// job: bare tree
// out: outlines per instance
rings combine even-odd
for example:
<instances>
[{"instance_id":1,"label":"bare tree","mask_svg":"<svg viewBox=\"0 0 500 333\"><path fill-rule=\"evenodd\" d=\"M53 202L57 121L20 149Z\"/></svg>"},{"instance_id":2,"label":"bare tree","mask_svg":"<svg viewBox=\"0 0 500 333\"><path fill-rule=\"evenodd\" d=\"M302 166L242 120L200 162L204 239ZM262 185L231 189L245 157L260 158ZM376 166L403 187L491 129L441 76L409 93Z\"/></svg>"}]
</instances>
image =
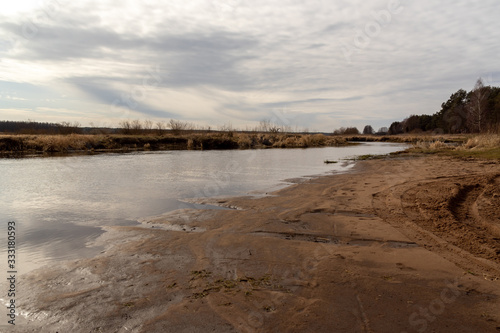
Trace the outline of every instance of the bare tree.
<instances>
[{"instance_id":1,"label":"bare tree","mask_svg":"<svg viewBox=\"0 0 500 333\"><path fill-rule=\"evenodd\" d=\"M384 135L388 134L389 129L386 127L382 127L375 133L378 135Z\"/></svg>"},{"instance_id":2,"label":"bare tree","mask_svg":"<svg viewBox=\"0 0 500 333\"><path fill-rule=\"evenodd\" d=\"M355 127L350 127L344 128L346 127L342 127L338 129L335 129L333 132L334 135L357 135L359 134L359 130Z\"/></svg>"},{"instance_id":3,"label":"bare tree","mask_svg":"<svg viewBox=\"0 0 500 333\"><path fill-rule=\"evenodd\" d=\"M182 131L187 129L188 127L188 123L177 120L171 119L170 120L168 124L168 128L170 128L174 134L178 134Z\"/></svg>"},{"instance_id":4,"label":"bare tree","mask_svg":"<svg viewBox=\"0 0 500 333\"><path fill-rule=\"evenodd\" d=\"M270 120L263 120L259 122L258 131L264 132L268 132L270 127L271 127L271 124Z\"/></svg>"},{"instance_id":5,"label":"bare tree","mask_svg":"<svg viewBox=\"0 0 500 333\"><path fill-rule=\"evenodd\" d=\"M56 124L59 132L60 134L64 134L81 133L81 129L80 128L81 124L80 123L76 121L72 123L64 121L63 122Z\"/></svg>"},{"instance_id":6,"label":"bare tree","mask_svg":"<svg viewBox=\"0 0 500 333\"><path fill-rule=\"evenodd\" d=\"M333 132L334 135L342 135L344 134L346 129L344 128L346 127L342 127L338 129L335 129Z\"/></svg>"},{"instance_id":7,"label":"bare tree","mask_svg":"<svg viewBox=\"0 0 500 333\"><path fill-rule=\"evenodd\" d=\"M368 135L370 135L374 133L374 130L371 125L366 125L363 130L363 134Z\"/></svg>"},{"instance_id":8,"label":"bare tree","mask_svg":"<svg viewBox=\"0 0 500 333\"><path fill-rule=\"evenodd\" d=\"M259 125L256 129L256 131L264 132L277 133L287 133L292 132L292 130L291 126L283 125L271 122L271 120L266 119L261 121L260 121Z\"/></svg>"},{"instance_id":9,"label":"bare tree","mask_svg":"<svg viewBox=\"0 0 500 333\"><path fill-rule=\"evenodd\" d=\"M131 134L132 132L132 128L131 121L129 120L123 120L121 121L120 121L119 125L122 130L122 133L125 134Z\"/></svg>"},{"instance_id":10,"label":"bare tree","mask_svg":"<svg viewBox=\"0 0 500 333\"><path fill-rule=\"evenodd\" d=\"M228 123L218 126L218 130L224 132L232 132L234 130L232 125L229 121Z\"/></svg>"},{"instance_id":11,"label":"bare tree","mask_svg":"<svg viewBox=\"0 0 500 333\"><path fill-rule=\"evenodd\" d=\"M148 119L143 122L144 131L145 129L148 132L150 132L153 127L153 122L150 120Z\"/></svg>"},{"instance_id":12,"label":"bare tree","mask_svg":"<svg viewBox=\"0 0 500 333\"><path fill-rule=\"evenodd\" d=\"M156 122L155 126L158 133L159 134L161 135L166 130L167 126L164 121L159 121L157 122Z\"/></svg>"},{"instance_id":13,"label":"bare tree","mask_svg":"<svg viewBox=\"0 0 500 333\"><path fill-rule=\"evenodd\" d=\"M133 120L132 119L131 126L131 130L132 134L140 134L142 131L143 126L142 125L141 121L137 119Z\"/></svg>"},{"instance_id":14,"label":"bare tree","mask_svg":"<svg viewBox=\"0 0 500 333\"><path fill-rule=\"evenodd\" d=\"M470 94L469 98L469 102L466 109L467 113L467 119L469 130L472 132L480 132L484 129L485 125L486 114L487 108L487 90L484 86L481 78L479 78Z\"/></svg>"}]
</instances>

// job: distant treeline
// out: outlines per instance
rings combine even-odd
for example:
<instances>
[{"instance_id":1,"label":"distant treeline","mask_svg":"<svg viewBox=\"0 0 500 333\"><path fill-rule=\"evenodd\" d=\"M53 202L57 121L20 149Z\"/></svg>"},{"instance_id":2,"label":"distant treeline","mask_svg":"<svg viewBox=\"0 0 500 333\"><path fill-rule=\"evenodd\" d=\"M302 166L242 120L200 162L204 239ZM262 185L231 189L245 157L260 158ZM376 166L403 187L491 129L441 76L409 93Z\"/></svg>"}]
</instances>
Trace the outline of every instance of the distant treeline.
<instances>
[{"instance_id":1,"label":"distant treeline","mask_svg":"<svg viewBox=\"0 0 500 333\"><path fill-rule=\"evenodd\" d=\"M432 115L412 115L400 122L396 122L392 123L389 129L389 134L414 133L425 131L432 131L439 134L444 133L458 134L467 133L500 132L500 87L485 86L480 78L476 83L474 89L469 92L461 89L451 95L449 99L441 105L441 110Z\"/></svg>"},{"instance_id":2,"label":"distant treeline","mask_svg":"<svg viewBox=\"0 0 500 333\"><path fill-rule=\"evenodd\" d=\"M75 123L63 122L59 123L39 122L32 121L28 120L29 121L0 121L0 132L12 133L27 134L78 134L83 133L79 123Z\"/></svg>"},{"instance_id":3,"label":"distant treeline","mask_svg":"<svg viewBox=\"0 0 500 333\"><path fill-rule=\"evenodd\" d=\"M448 100L441 105L441 110L432 115L412 115L401 121L393 122L389 128L383 126L377 131L368 124L364 128L361 134L370 135L391 135L407 133L432 132L436 134L459 134L493 132L500 133L500 87L485 86L480 78L470 92L460 89L452 94ZM162 121L154 122L150 120L137 120L122 120L117 128L81 127L78 122L71 123L67 122L56 123L28 121L0 121L0 133L26 134L107 134L144 135L162 135L169 133L176 135L193 132L202 133L213 131L212 127L201 127L188 122L172 119L168 122ZM273 123L269 120L262 120L258 126L244 130L234 129L230 123L218 127L215 131L222 132L304 133L308 133L307 129L300 131L291 127ZM356 135L360 134L357 127L342 127L333 131L333 135Z\"/></svg>"},{"instance_id":4,"label":"distant treeline","mask_svg":"<svg viewBox=\"0 0 500 333\"><path fill-rule=\"evenodd\" d=\"M45 134L60 134L64 135L73 134L112 134L117 132L117 129L111 128L85 127L81 127L79 122L72 123L68 122L55 123L43 122L38 122L30 120L26 121L10 121L0 120L0 133L17 134L36 134L40 135Z\"/></svg>"}]
</instances>

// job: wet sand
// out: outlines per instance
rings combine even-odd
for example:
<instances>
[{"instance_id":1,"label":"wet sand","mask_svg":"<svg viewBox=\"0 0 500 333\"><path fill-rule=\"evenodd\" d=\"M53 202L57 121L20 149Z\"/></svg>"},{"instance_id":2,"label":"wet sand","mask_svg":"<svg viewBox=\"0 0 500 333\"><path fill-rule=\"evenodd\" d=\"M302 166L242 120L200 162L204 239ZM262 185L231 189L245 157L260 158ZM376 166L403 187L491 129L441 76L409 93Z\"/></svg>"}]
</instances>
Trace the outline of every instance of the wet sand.
<instances>
[{"instance_id":1,"label":"wet sand","mask_svg":"<svg viewBox=\"0 0 500 333\"><path fill-rule=\"evenodd\" d=\"M500 332L500 163L495 161L464 160L433 156L361 161L349 173L317 178L285 188L268 197L208 199L204 202L238 209L211 211L180 211L144 220L142 227L112 227L97 241L108 249L96 258L64 263L32 272L19 282L19 289L27 290L19 300L20 309L28 314L29 324L17 327L12 332L391 332Z\"/></svg>"}]
</instances>

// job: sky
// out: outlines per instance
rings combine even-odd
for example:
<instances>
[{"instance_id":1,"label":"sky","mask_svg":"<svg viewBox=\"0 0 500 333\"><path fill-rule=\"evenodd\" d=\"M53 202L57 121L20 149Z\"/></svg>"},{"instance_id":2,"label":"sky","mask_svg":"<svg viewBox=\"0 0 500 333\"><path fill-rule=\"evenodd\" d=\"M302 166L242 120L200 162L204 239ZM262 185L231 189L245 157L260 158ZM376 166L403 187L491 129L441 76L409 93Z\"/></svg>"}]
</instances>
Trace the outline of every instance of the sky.
<instances>
[{"instance_id":1,"label":"sky","mask_svg":"<svg viewBox=\"0 0 500 333\"><path fill-rule=\"evenodd\" d=\"M471 90L480 76L486 85L500 86L500 6L496 0L469 1L393 0L354 1L334 0L182 0L116 0L84 1L50 0L43 1L17 0L0 4L0 120L32 120L46 122L78 122L83 126L118 126L121 120L136 119L158 121L176 119L214 128L225 126L243 129L255 127L264 120L298 129L328 132L340 127L372 125L376 129L414 114L433 114L458 89Z\"/></svg>"}]
</instances>

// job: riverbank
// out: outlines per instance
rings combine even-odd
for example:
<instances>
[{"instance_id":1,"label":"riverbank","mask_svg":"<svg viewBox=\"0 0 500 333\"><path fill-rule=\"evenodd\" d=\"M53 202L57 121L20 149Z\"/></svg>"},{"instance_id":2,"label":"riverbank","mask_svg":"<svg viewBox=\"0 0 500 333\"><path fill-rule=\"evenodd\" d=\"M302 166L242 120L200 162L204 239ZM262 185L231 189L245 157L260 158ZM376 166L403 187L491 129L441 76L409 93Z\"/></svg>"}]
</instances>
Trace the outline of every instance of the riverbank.
<instances>
[{"instance_id":1,"label":"riverbank","mask_svg":"<svg viewBox=\"0 0 500 333\"><path fill-rule=\"evenodd\" d=\"M289 148L299 148L337 146L346 146L358 142L384 142L407 143L427 142L462 143L467 140L467 136L447 135L440 136L418 135L402 135L390 136L368 135L356 135L352 136L296 133L269 133L247 132L190 132L186 131L174 134L170 133L157 135L85 134L51 135L0 135L0 156L40 156L101 153L158 150L189 150L238 149Z\"/></svg>"},{"instance_id":2,"label":"riverbank","mask_svg":"<svg viewBox=\"0 0 500 333\"><path fill-rule=\"evenodd\" d=\"M65 154L88 153L119 152L153 150L189 150L239 149L284 148L300 148L330 146L340 146L349 144L345 138L341 137L326 136L322 134L297 134L263 133L209 132L205 133L190 133L155 135L121 135L117 134L103 135L78 134L62 135L0 135L0 153L4 155L49 154Z\"/></svg>"},{"instance_id":3,"label":"riverbank","mask_svg":"<svg viewBox=\"0 0 500 333\"><path fill-rule=\"evenodd\" d=\"M466 331L497 332L500 325L500 283L499 240L500 174L498 161L425 156L359 161L351 173L316 178L284 189L269 197L216 199L204 201L238 209L205 212L186 210L144 220L142 227L113 227L98 240L107 246L106 252L95 258L66 263L32 272L20 281L20 290L31 290L18 299L31 323L14 331L145 332L213 331L222 332L383 332ZM175 232L174 225L184 225Z\"/></svg>"}]
</instances>

